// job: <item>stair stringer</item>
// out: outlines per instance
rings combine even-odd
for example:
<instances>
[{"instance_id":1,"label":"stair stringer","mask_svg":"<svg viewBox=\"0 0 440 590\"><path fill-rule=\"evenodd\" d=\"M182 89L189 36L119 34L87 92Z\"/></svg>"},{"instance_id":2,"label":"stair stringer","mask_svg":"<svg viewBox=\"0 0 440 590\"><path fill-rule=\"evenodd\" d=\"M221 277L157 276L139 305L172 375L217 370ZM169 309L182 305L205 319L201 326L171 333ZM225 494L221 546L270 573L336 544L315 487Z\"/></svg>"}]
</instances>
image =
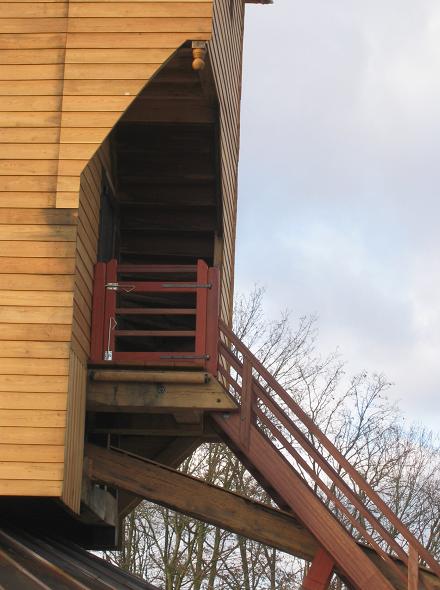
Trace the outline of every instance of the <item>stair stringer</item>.
<instances>
[{"instance_id":1,"label":"stair stringer","mask_svg":"<svg viewBox=\"0 0 440 590\"><path fill-rule=\"evenodd\" d=\"M354 540L313 492L302 480L255 425L250 425L248 446L242 444L240 434L240 415L236 414L225 415L212 414L214 421L232 443L231 447L234 452L238 450L262 477L275 491L290 508L298 519L316 538L322 546L332 557L340 570L355 590L394 590L393 586L362 551Z\"/></svg>"}]
</instances>

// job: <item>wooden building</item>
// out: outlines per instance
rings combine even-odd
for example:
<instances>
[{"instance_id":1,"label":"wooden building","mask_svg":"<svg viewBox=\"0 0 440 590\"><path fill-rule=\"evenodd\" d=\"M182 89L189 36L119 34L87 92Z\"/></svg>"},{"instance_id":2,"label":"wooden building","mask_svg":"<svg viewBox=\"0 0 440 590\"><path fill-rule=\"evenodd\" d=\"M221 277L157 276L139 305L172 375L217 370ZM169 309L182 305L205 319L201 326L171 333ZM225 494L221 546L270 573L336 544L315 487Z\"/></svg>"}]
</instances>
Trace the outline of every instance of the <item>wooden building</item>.
<instances>
[{"instance_id":1,"label":"wooden building","mask_svg":"<svg viewBox=\"0 0 440 590\"><path fill-rule=\"evenodd\" d=\"M314 561L304 588L325 588L334 569L356 589L418 588L420 583L440 589L438 565L229 329L232 310L244 5L243 0L47 0L3 2L0 22L0 515L11 524L62 535L86 547L116 547L119 521L143 496L194 515L194 484L207 499L196 515ZM218 489L207 489L172 470L203 441L225 439L285 512L270 510ZM399 542L386 532L378 511L400 532ZM355 490L357 485L378 509L371 514ZM321 456L306 434L312 433L326 451ZM326 482L310 468L311 462L321 466ZM300 452L285 439L286 431L296 439ZM230 517L234 510L248 514L248 519ZM334 467L350 475L352 488ZM344 515L338 522L328 505ZM289 460L279 452L280 445L290 452Z\"/></svg>"}]
</instances>

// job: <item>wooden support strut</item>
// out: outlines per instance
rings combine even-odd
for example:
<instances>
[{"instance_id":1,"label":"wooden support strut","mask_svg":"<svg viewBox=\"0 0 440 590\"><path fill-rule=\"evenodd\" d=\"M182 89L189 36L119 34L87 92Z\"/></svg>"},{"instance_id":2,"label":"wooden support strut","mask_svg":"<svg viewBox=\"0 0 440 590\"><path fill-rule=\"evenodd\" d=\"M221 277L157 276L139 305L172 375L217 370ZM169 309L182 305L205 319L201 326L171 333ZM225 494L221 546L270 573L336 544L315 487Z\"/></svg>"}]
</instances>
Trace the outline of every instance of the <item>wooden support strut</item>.
<instances>
[{"instance_id":1,"label":"wooden support strut","mask_svg":"<svg viewBox=\"0 0 440 590\"><path fill-rule=\"evenodd\" d=\"M333 559L323 548L319 549L312 562L311 566L304 579L302 586L302 590L327 590L332 576L335 564Z\"/></svg>"}]
</instances>

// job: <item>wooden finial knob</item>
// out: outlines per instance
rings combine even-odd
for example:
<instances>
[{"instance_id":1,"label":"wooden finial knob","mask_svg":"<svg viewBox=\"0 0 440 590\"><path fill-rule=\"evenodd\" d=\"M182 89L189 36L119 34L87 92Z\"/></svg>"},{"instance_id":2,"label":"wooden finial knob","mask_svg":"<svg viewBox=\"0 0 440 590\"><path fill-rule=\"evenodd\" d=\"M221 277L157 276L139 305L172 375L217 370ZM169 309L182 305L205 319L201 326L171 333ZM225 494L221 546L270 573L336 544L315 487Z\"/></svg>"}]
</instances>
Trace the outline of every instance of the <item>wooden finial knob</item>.
<instances>
[{"instance_id":1,"label":"wooden finial knob","mask_svg":"<svg viewBox=\"0 0 440 590\"><path fill-rule=\"evenodd\" d=\"M198 71L203 70L205 66L205 59L206 49L202 47L193 47L192 54L193 54L192 69Z\"/></svg>"}]
</instances>

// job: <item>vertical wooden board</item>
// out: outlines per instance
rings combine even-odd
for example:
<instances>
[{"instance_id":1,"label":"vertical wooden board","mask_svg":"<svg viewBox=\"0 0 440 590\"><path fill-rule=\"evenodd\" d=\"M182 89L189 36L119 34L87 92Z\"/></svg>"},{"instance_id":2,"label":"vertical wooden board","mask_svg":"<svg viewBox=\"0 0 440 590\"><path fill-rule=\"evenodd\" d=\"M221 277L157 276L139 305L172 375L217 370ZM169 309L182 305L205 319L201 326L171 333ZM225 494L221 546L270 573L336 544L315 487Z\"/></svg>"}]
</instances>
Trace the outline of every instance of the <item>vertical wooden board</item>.
<instances>
[{"instance_id":1,"label":"vertical wooden board","mask_svg":"<svg viewBox=\"0 0 440 590\"><path fill-rule=\"evenodd\" d=\"M222 319L229 324L232 318L233 280L236 217L237 183L241 88L242 51L244 19L244 3L231 3L227 0L215 0L214 5L213 30L213 38L208 44L208 49L218 96L220 108L220 159L222 174L223 234L223 242L221 250L222 264L221 306L220 311Z\"/></svg>"}]
</instances>

